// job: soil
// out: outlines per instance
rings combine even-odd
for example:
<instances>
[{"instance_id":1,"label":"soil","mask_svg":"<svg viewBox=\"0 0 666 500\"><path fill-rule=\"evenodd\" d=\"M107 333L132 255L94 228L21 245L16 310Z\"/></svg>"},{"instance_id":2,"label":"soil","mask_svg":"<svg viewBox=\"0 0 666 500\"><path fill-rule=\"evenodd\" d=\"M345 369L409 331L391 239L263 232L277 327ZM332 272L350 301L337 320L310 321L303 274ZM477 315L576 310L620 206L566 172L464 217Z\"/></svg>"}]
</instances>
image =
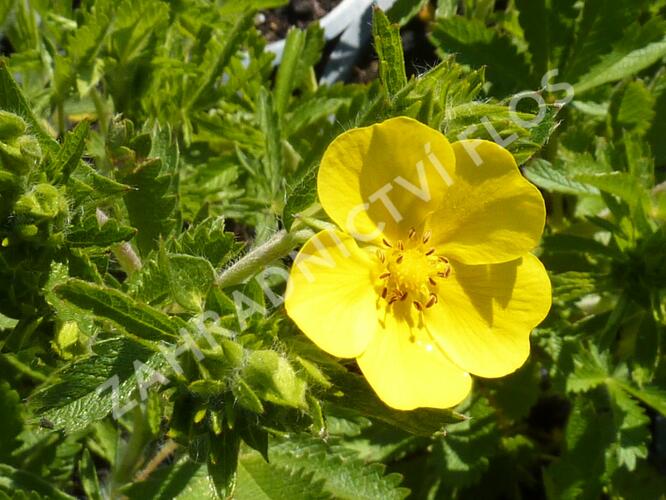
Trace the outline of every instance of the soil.
<instances>
[{"instance_id":1,"label":"soil","mask_svg":"<svg viewBox=\"0 0 666 500\"><path fill-rule=\"evenodd\" d=\"M306 28L310 23L323 17L340 3L343 0L291 0L287 6L281 8L263 11L258 14L258 21L257 26L268 41L274 41L285 38L288 30L292 26L296 26L300 28Z\"/></svg>"}]
</instances>

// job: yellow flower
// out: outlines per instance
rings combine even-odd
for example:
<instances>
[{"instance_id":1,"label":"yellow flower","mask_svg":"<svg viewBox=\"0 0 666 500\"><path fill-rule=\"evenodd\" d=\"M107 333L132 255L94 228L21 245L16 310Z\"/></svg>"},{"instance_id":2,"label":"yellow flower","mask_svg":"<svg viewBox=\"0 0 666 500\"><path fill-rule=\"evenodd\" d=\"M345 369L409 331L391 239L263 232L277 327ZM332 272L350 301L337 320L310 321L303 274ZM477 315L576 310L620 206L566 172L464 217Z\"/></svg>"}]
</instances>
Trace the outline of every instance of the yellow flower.
<instances>
[{"instance_id":1,"label":"yellow flower","mask_svg":"<svg viewBox=\"0 0 666 500\"><path fill-rule=\"evenodd\" d=\"M529 333L546 316L551 304L551 285L542 263L529 252L539 241L545 222L544 200L538 190L522 176L510 152L492 142L471 139L450 144L444 135L412 119L401 117L363 128L353 129L337 137L324 153L318 176L318 196L325 211L342 230L320 231L303 246L292 267L285 305L287 312L305 334L322 349L341 358L354 358L371 386L388 406L405 410L420 407L448 408L462 401L471 390L471 374L483 377L501 377L521 367L530 352Z\"/></svg>"}]
</instances>

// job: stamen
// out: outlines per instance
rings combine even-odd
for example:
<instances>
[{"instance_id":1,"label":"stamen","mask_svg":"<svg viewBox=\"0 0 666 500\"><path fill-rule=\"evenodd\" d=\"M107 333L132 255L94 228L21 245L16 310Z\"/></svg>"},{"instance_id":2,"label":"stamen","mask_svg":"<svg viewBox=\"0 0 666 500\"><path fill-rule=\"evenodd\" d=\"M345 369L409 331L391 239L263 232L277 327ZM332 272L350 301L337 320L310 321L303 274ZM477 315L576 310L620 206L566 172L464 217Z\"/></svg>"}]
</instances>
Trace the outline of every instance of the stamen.
<instances>
[{"instance_id":1,"label":"stamen","mask_svg":"<svg viewBox=\"0 0 666 500\"><path fill-rule=\"evenodd\" d=\"M389 248L392 248L392 246L388 240L384 238L382 240L383 244Z\"/></svg>"},{"instance_id":2,"label":"stamen","mask_svg":"<svg viewBox=\"0 0 666 500\"><path fill-rule=\"evenodd\" d=\"M404 291L406 292L403 292L399 300L402 301L403 301L407 298L408 294L408 292Z\"/></svg>"},{"instance_id":3,"label":"stamen","mask_svg":"<svg viewBox=\"0 0 666 500\"><path fill-rule=\"evenodd\" d=\"M446 257L442 256L438 256L438 260L446 264L450 263L449 262L449 261Z\"/></svg>"},{"instance_id":4,"label":"stamen","mask_svg":"<svg viewBox=\"0 0 666 500\"><path fill-rule=\"evenodd\" d=\"M438 300L437 296L435 294L431 293L429 299L425 305L426 308L429 308L436 304Z\"/></svg>"},{"instance_id":5,"label":"stamen","mask_svg":"<svg viewBox=\"0 0 666 500\"><path fill-rule=\"evenodd\" d=\"M428 279L429 283L433 286L436 286L437 284L435 280L433 279L435 278L429 277Z\"/></svg>"},{"instance_id":6,"label":"stamen","mask_svg":"<svg viewBox=\"0 0 666 500\"><path fill-rule=\"evenodd\" d=\"M383 264L385 261L385 256L384 252L380 249L378 249L376 253L379 259Z\"/></svg>"},{"instance_id":7,"label":"stamen","mask_svg":"<svg viewBox=\"0 0 666 500\"><path fill-rule=\"evenodd\" d=\"M379 274L379 279L383 279L382 280L389 278L391 275L391 273L389 272L385 272L380 275Z\"/></svg>"},{"instance_id":8,"label":"stamen","mask_svg":"<svg viewBox=\"0 0 666 500\"><path fill-rule=\"evenodd\" d=\"M430 239L432 234L430 230L424 232L422 239L423 244L427 244Z\"/></svg>"},{"instance_id":9,"label":"stamen","mask_svg":"<svg viewBox=\"0 0 666 500\"><path fill-rule=\"evenodd\" d=\"M389 299L388 304L390 305L397 301L399 297L393 296Z\"/></svg>"},{"instance_id":10,"label":"stamen","mask_svg":"<svg viewBox=\"0 0 666 500\"><path fill-rule=\"evenodd\" d=\"M423 309L423 305L418 301L413 301L413 304L415 308L419 311L422 311Z\"/></svg>"},{"instance_id":11,"label":"stamen","mask_svg":"<svg viewBox=\"0 0 666 500\"><path fill-rule=\"evenodd\" d=\"M437 276L445 278L448 277L448 271L450 271L451 270L447 270L447 272L437 272Z\"/></svg>"},{"instance_id":12,"label":"stamen","mask_svg":"<svg viewBox=\"0 0 666 500\"><path fill-rule=\"evenodd\" d=\"M408 236L410 240L414 239L414 238L416 234L416 230L412 227L409 229Z\"/></svg>"},{"instance_id":13,"label":"stamen","mask_svg":"<svg viewBox=\"0 0 666 500\"><path fill-rule=\"evenodd\" d=\"M401 254L396 258L396 263L400 264L403 260L405 255Z\"/></svg>"},{"instance_id":14,"label":"stamen","mask_svg":"<svg viewBox=\"0 0 666 500\"><path fill-rule=\"evenodd\" d=\"M433 255L431 254L435 253L436 249L434 248L432 248L426 252L425 255L428 256Z\"/></svg>"},{"instance_id":15,"label":"stamen","mask_svg":"<svg viewBox=\"0 0 666 500\"><path fill-rule=\"evenodd\" d=\"M398 239L397 246L400 251L403 251L404 249L404 245L402 241L403 240L399 240Z\"/></svg>"},{"instance_id":16,"label":"stamen","mask_svg":"<svg viewBox=\"0 0 666 500\"><path fill-rule=\"evenodd\" d=\"M381 294L381 296L384 300L386 297L388 292L388 288L386 287L384 287Z\"/></svg>"}]
</instances>

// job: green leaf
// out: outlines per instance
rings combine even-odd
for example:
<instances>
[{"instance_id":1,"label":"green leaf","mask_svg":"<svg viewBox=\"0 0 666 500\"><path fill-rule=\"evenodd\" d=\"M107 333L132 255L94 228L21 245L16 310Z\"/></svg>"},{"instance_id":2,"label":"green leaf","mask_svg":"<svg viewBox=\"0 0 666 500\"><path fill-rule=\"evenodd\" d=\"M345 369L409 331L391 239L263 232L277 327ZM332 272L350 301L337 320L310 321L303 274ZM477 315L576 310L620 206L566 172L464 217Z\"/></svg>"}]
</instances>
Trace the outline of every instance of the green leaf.
<instances>
[{"instance_id":1,"label":"green leaf","mask_svg":"<svg viewBox=\"0 0 666 500\"><path fill-rule=\"evenodd\" d=\"M23 428L23 421L19 394L5 381L0 381L0 413L2 416L3 424L0 428L0 463L11 463L11 453L19 447L18 437Z\"/></svg>"},{"instance_id":2,"label":"green leaf","mask_svg":"<svg viewBox=\"0 0 666 500\"><path fill-rule=\"evenodd\" d=\"M622 389L624 390L640 401L653 408L666 417L666 391L658 387L652 386L645 386L641 388L637 388L627 383L621 384Z\"/></svg>"},{"instance_id":3,"label":"green leaf","mask_svg":"<svg viewBox=\"0 0 666 500\"><path fill-rule=\"evenodd\" d=\"M66 134L64 142L57 155L47 167L50 172L51 178L55 179L58 183L66 184L71 174L78 165L80 161L85 147L85 143L90 129L90 124L86 119L78 124L74 130Z\"/></svg>"},{"instance_id":4,"label":"green leaf","mask_svg":"<svg viewBox=\"0 0 666 500\"><path fill-rule=\"evenodd\" d=\"M474 483L488 466L498 449L499 441L495 414L487 399L480 397L473 401L467 411L470 415L471 419L447 426L447 434L438 441L442 449L447 472L446 476L448 481L457 486L464 486Z\"/></svg>"},{"instance_id":5,"label":"green leaf","mask_svg":"<svg viewBox=\"0 0 666 500\"><path fill-rule=\"evenodd\" d=\"M275 439L271 444L269 451L271 464L287 469L293 473L312 474L314 481L324 481L323 489L335 498L350 499L404 499L409 491L398 486L401 480L401 476L394 474L385 475L383 466L379 464L366 464L351 450L339 445L332 445L307 435L299 434L286 439Z\"/></svg>"},{"instance_id":6,"label":"green leaf","mask_svg":"<svg viewBox=\"0 0 666 500\"><path fill-rule=\"evenodd\" d=\"M314 481L314 473L304 474L299 471L294 472L285 467L281 467L272 463L266 462L258 452L241 453L238 469L237 483L234 497L239 500L273 500L292 499L307 500L324 499L329 497L323 490L323 480Z\"/></svg>"},{"instance_id":7,"label":"green leaf","mask_svg":"<svg viewBox=\"0 0 666 500\"><path fill-rule=\"evenodd\" d=\"M375 47L379 60L379 78L388 95L393 98L407 83L403 51L399 25L392 25L384 12L379 7L373 6L373 23L372 28Z\"/></svg>"},{"instance_id":8,"label":"green leaf","mask_svg":"<svg viewBox=\"0 0 666 500\"><path fill-rule=\"evenodd\" d=\"M535 74L542 75L550 68L550 46L551 28L550 23L554 16L545 0L516 0L516 6L519 11L519 21L524 32L525 38L528 44L531 57L531 63Z\"/></svg>"},{"instance_id":9,"label":"green leaf","mask_svg":"<svg viewBox=\"0 0 666 500\"><path fill-rule=\"evenodd\" d=\"M82 486L89 500L102 500L102 494L100 488L99 481L96 469L91 457L89 450L85 448L79 463L79 472L81 479Z\"/></svg>"},{"instance_id":10,"label":"green leaf","mask_svg":"<svg viewBox=\"0 0 666 500\"><path fill-rule=\"evenodd\" d=\"M642 134L646 132L650 127L655 116L655 109L656 99L642 81L633 81L628 83L622 94L617 115L617 122L619 126L625 129L633 129Z\"/></svg>"},{"instance_id":11,"label":"green leaf","mask_svg":"<svg viewBox=\"0 0 666 500\"><path fill-rule=\"evenodd\" d=\"M200 68L202 75L198 81L195 89L189 94L189 98L187 106L191 108L195 105L210 98L210 94L225 68L229 63L232 57L238 50L241 44L246 37L248 32L251 28L254 20L254 12L251 10L245 10L241 16L237 19L232 29L225 33L211 39L208 45L208 52Z\"/></svg>"},{"instance_id":12,"label":"green leaf","mask_svg":"<svg viewBox=\"0 0 666 500\"><path fill-rule=\"evenodd\" d=\"M66 241L71 245L75 247L87 247L92 246L107 247L113 244L124 241L128 241L136 234L136 230L131 227L119 224L117 220L110 218L101 223L96 214L89 214L82 222L66 233Z\"/></svg>"},{"instance_id":13,"label":"green leaf","mask_svg":"<svg viewBox=\"0 0 666 500\"><path fill-rule=\"evenodd\" d=\"M174 214L177 205L176 196L176 189L175 164L171 165L163 163L160 159L155 158L142 163L131 174L121 177L121 181L135 188L125 194L125 200L131 224L138 230L136 241L141 255L146 255L157 246L160 237L166 237L174 226Z\"/></svg>"},{"instance_id":14,"label":"green leaf","mask_svg":"<svg viewBox=\"0 0 666 500\"><path fill-rule=\"evenodd\" d=\"M566 445L561 457L544 470L544 480L547 493L550 498L573 499L591 499L598 498L601 492L603 474L605 469L605 453L606 449L614 439L614 430L613 423L608 413L599 414L591 401L584 397L579 397L574 400L574 405L570 414L565 433Z\"/></svg>"},{"instance_id":15,"label":"green leaf","mask_svg":"<svg viewBox=\"0 0 666 500\"><path fill-rule=\"evenodd\" d=\"M171 317L155 309L137 301L117 290L92 284L76 279L70 279L64 283L56 286L53 291L59 298L78 308L93 314L97 319L110 321L122 329L134 339L148 341L146 345L154 345L153 342L160 341L172 342L179 338L179 327L184 329L185 323L177 318Z\"/></svg>"},{"instance_id":16,"label":"green leaf","mask_svg":"<svg viewBox=\"0 0 666 500\"><path fill-rule=\"evenodd\" d=\"M585 392L605 383L610 379L609 370L610 370L608 357L606 353L599 352L595 345L588 350L581 350L578 355L574 358L574 371L569 376L567 380L567 390L573 392Z\"/></svg>"},{"instance_id":17,"label":"green leaf","mask_svg":"<svg viewBox=\"0 0 666 500\"><path fill-rule=\"evenodd\" d=\"M194 225L189 226L187 230L179 235L173 242L173 250L177 253L185 254L198 257L202 257L209 261L214 268L219 268L224 264L236 256L242 245L235 241L235 235L230 232L225 232L225 220L221 217L210 217Z\"/></svg>"},{"instance_id":18,"label":"green leaf","mask_svg":"<svg viewBox=\"0 0 666 500\"><path fill-rule=\"evenodd\" d=\"M68 194L71 195L77 205L80 205L87 202L92 204L127 192L132 189L130 186L120 183L99 173L87 164L80 162L68 180Z\"/></svg>"},{"instance_id":19,"label":"green leaf","mask_svg":"<svg viewBox=\"0 0 666 500\"><path fill-rule=\"evenodd\" d=\"M288 33L285 44L282 59L277 72L274 92L275 108L279 117L283 117L287 109L290 98L294 89L299 87L308 76L308 71L318 61L324 44L323 31L317 24L313 24L305 31L293 28Z\"/></svg>"},{"instance_id":20,"label":"green leaf","mask_svg":"<svg viewBox=\"0 0 666 500\"><path fill-rule=\"evenodd\" d=\"M55 65L53 81L54 85L52 97L54 102L62 103L71 89L75 85L77 78L80 74L86 74L92 68L105 40L113 27L111 20L114 14L115 5L110 2L99 2L92 7L91 11L84 15L84 24L78 27L68 39L65 45L66 55L58 54L54 58Z\"/></svg>"},{"instance_id":21,"label":"green leaf","mask_svg":"<svg viewBox=\"0 0 666 500\"><path fill-rule=\"evenodd\" d=\"M290 191L287 196L287 201L283 213L284 225L289 229L293 223L295 216L316 202L317 198L316 189L316 182L318 169L318 165L314 165L307 170Z\"/></svg>"},{"instance_id":22,"label":"green leaf","mask_svg":"<svg viewBox=\"0 0 666 500\"><path fill-rule=\"evenodd\" d=\"M633 25L626 30L626 34L617 44L613 51L604 57L574 84L574 92L578 95L609 82L617 81L635 74L654 64L666 55L666 39L663 35L664 25L662 19L653 19L644 26ZM661 39L655 39L657 35Z\"/></svg>"},{"instance_id":23,"label":"green leaf","mask_svg":"<svg viewBox=\"0 0 666 500\"><path fill-rule=\"evenodd\" d=\"M424 8L427 4L429 0L396 0L386 13L390 22L403 26L406 24Z\"/></svg>"},{"instance_id":24,"label":"green leaf","mask_svg":"<svg viewBox=\"0 0 666 500\"><path fill-rule=\"evenodd\" d=\"M214 282L216 274L210 263L203 258L180 254L168 254L161 260L161 267L167 274L172 296L186 310L194 312L202 312L203 304L208 293Z\"/></svg>"},{"instance_id":25,"label":"green leaf","mask_svg":"<svg viewBox=\"0 0 666 500\"><path fill-rule=\"evenodd\" d=\"M0 109L12 112L18 115L29 124L31 133L35 135L44 149L53 152L57 151L58 145L56 141L46 133L32 111L23 93L17 85L10 73L5 60L0 58Z\"/></svg>"},{"instance_id":26,"label":"green leaf","mask_svg":"<svg viewBox=\"0 0 666 500\"><path fill-rule=\"evenodd\" d=\"M493 84L493 94L504 96L506 91L525 88L525 78L530 75L529 68L523 56L511 42L510 38L493 29L486 27L482 20L474 19L468 19L458 16L450 18L440 18L434 23L430 37L439 54L444 57L449 54L457 54L458 61L476 68L486 66L486 75Z\"/></svg>"},{"instance_id":27,"label":"green leaf","mask_svg":"<svg viewBox=\"0 0 666 500\"><path fill-rule=\"evenodd\" d=\"M31 395L28 403L38 416L45 418L57 429L63 429L70 433L84 429L89 425L104 418L114 410L121 415L134 401L131 396L137 389L136 362L144 363L157 372L167 364L161 354L157 355L151 350L123 338L98 341L93 348L93 354L77 359L66 365L54 375L54 379L48 382Z\"/></svg>"},{"instance_id":28,"label":"green leaf","mask_svg":"<svg viewBox=\"0 0 666 500\"><path fill-rule=\"evenodd\" d=\"M56 500L73 500L76 498L65 493L53 486L47 481L31 473L24 471L15 469L8 465L0 464L0 493L4 491L12 494L12 498L17 498L15 494L31 492L29 498L46 498Z\"/></svg>"},{"instance_id":29,"label":"green leaf","mask_svg":"<svg viewBox=\"0 0 666 500\"><path fill-rule=\"evenodd\" d=\"M214 494L214 486L203 464L196 463L186 458L178 460L175 464L160 468L151 474L150 478L144 481L132 483L122 490L129 500L143 500L147 498L158 500L185 500L211 498Z\"/></svg>"},{"instance_id":30,"label":"green leaf","mask_svg":"<svg viewBox=\"0 0 666 500\"><path fill-rule=\"evenodd\" d=\"M554 167L551 163L541 158L532 160L524 170L525 176L532 182L538 186L546 190L568 194L599 194L597 189L582 182L578 182L574 180L563 171Z\"/></svg>"},{"instance_id":31,"label":"green leaf","mask_svg":"<svg viewBox=\"0 0 666 500\"><path fill-rule=\"evenodd\" d=\"M211 479L215 486L218 496L223 499L231 497L235 488L238 462L238 457L240 449L240 437L236 431L225 429L221 435L210 438L210 449L208 459L208 472Z\"/></svg>"}]
</instances>

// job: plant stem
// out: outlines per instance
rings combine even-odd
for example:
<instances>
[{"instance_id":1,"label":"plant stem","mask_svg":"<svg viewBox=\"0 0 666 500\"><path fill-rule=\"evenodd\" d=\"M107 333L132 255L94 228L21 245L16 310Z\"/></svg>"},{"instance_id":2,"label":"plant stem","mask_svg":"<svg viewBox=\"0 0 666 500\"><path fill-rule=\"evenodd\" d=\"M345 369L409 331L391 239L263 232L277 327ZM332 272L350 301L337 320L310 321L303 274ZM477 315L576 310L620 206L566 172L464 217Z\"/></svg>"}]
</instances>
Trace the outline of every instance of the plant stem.
<instances>
[{"instance_id":1,"label":"plant stem","mask_svg":"<svg viewBox=\"0 0 666 500\"><path fill-rule=\"evenodd\" d=\"M164 445L148 463L143 470L140 471L135 477L135 482L145 481L161 464L175 452L179 445L174 440L168 440Z\"/></svg>"},{"instance_id":2,"label":"plant stem","mask_svg":"<svg viewBox=\"0 0 666 500\"><path fill-rule=\"evenodd\" d=\"M243 282L250 277L272 262L285 256L297 246L305 241L314 234L310 229L303 229L293 232L288 232L284 230L279 231L265 243L252 250L231 266L220 273L217 278L215 283L218 287L223 288L239 284Z\"/></svg>"}]
</instances>

